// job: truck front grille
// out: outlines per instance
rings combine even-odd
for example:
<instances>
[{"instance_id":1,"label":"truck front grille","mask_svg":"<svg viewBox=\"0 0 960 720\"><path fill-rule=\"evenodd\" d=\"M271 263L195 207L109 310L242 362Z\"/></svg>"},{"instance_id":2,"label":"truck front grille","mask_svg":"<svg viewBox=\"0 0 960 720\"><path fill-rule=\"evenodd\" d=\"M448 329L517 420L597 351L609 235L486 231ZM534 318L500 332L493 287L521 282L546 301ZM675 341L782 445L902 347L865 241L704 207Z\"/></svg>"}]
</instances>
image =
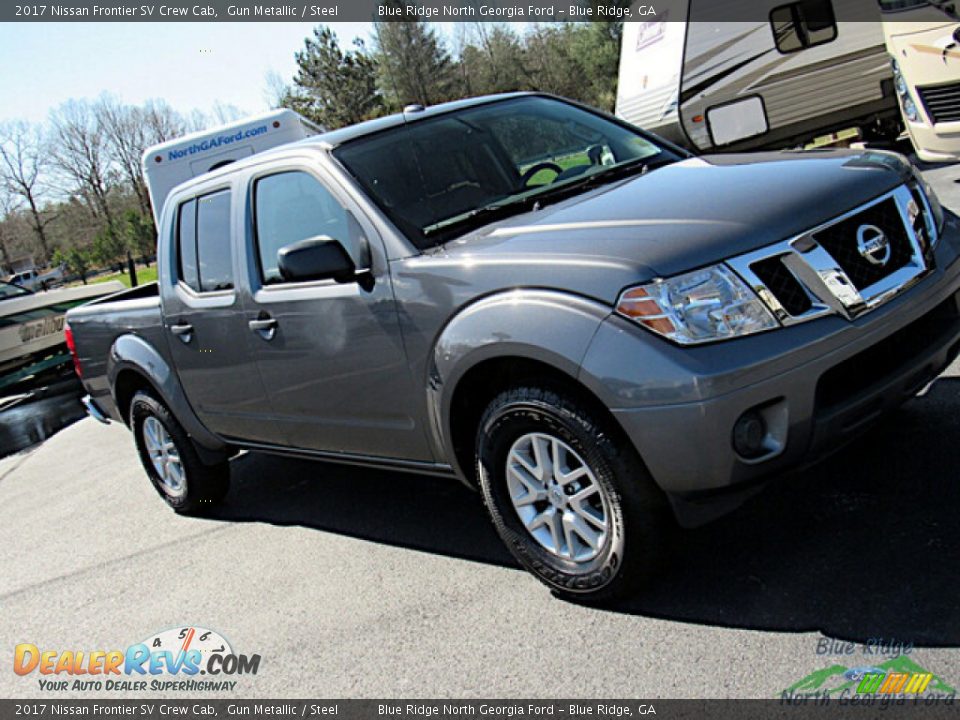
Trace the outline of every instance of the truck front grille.
<instances>
[{"instance_id":1,"label":"truck front grille","mask_svg":"<svg viewBox=\"0 0 960 720\"><path fill-rule=\"evenodd\" d=\"M784 264L781 255L761 260L751 265L753 272L759 277L780 303L786 312L792 316L801 316L812 308L812 300L802 285Z\"/></svg>"},{"instance_id":2,"label":"truck front grille","mask_svg":"<svg viewBox=\"0 0 960 720\"><path fill-rule=\"evenodd\" d=\"M921 87L917 87L917 91L931 121L935 124L960 121L960 81L944 85Z\"/></svg>"},{"instance_id":3,"label":"truck front grille","mask_svg":"<svg viewBox=\"0 0 960 720\"><path fill-rule=\"evenodd\" d=\"M860 207L795 237L729 260L728 264L750 285L784 326L835 313L850 319L881 305L919 281L932 267L931 239L926 231L928 220L932 227L929 203L918 188L904 185Z\"/></svg>"},{"instance_id":4,"label":"truck front grille","mask_svg":"<svg viewBox=\"0 0 960 720\"><path fill-rule=\"evenodd\" d=\"M910 260L913 253L906 227L894 200L890 198L848 218L817 233L813 237L839 264L858 290L863 290L905 266ZM870 263L858 250L858 229L864 226L876 227L882 231L890 244L890 258L884 265Z\"/></svg>"}]
</instances>

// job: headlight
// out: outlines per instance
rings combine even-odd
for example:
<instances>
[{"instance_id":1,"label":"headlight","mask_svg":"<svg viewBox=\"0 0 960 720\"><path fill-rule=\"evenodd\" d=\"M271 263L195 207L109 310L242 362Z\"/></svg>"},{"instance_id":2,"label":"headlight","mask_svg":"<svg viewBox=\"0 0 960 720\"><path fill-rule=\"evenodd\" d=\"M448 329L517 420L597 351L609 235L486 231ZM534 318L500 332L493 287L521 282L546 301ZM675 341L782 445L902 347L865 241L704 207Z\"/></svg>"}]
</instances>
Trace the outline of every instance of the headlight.
<instances>
[{"instance_id":1,"label":"headlight","mask_svg":"<svg viewBox=\"0 0 960 720\"><path fill-rule=\"evenodd\" d=\"M902 74L898 63L895 58L891 58L891 64L894 80L894 86L903 108L904 113L911 122L920 122L920 115L916 105L910 95L907 84Z\"/></svg>"},{"instance_id":2,"label":"headlight","mask_svg":"<svg viewBox=\"0 0 960 720\"><path fill-rule=\"evenodd\" d=\"M669 339L681 344L688 345L738 337L776 328L779 324L767 308L744 281L725 265L716 265L704 269L628 289L621 294L617 306L617 312Z\"/></svg>"},{"instance_id":3,"label":"headlight","mask_svg":"<svg viewBox=\"0 0 960 720\"><path fill-rule=\"evenodd\" d=\"M908 91L906 85L905 81L901 75L898 72L895 76L895 88L898 94L902 96L906 95Z\"/></svg>"},{"instance_id":4,"label":"headlight","mask_svg":"<svg viewBox=\"0 0 960 720\"><path fill-rule=\"evenodd\" d=\"M914 101L910 97L905 97L903 100L904 113L911 122L919 122L920 116Z\"/></svg>"},{"instance_id":5,"label":"headlight","mask_svg":"<svg viewBox=\"0 0 960 720\"><path fill-rule=\"evenodd\" d=\"M932 241L931 245L936 245L942 233L944 227L945 219L943 208L938 197L933 189L923 176L919 169L913 166L912 170L918 186L920 190L924 195L930 210L929 214L924 212L927 228Z\"/></svg>"}]
</instances>

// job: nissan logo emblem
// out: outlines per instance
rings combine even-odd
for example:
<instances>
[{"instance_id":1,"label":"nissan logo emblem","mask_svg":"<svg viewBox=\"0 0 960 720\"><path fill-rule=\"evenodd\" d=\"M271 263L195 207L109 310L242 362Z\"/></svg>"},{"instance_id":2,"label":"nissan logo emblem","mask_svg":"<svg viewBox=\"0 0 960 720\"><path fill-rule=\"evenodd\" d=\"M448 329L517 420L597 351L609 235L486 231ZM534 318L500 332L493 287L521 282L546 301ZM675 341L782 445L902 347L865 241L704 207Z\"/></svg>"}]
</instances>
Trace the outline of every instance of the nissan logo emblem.
<instances>
[{"instance_id":1,"label":"nissan logo emblem","mask_svg":"<svg viewBox=\"0 0 960 720\"><path fill-rule=\"evenodd\" d=\"M879 228L873 225L861 225L857 231L857 245L860 255L872 265L884 266L889 262L891 255L891 245L884 232Z\"/></svg>"}]
</instances>

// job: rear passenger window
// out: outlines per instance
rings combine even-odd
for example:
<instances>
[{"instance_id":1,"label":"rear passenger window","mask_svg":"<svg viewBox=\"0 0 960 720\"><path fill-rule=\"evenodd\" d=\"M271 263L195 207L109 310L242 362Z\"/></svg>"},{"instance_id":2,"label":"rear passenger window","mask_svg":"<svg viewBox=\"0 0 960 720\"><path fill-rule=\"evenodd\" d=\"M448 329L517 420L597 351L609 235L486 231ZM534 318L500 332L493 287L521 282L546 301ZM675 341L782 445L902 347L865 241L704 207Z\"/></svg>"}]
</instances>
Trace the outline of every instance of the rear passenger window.
<instances>
[{"instance_id":1,"label":"rear passenger window","mask_svg":"<svg viewBox=\"0 0 960 720\"><path fill-rule=\"evenodd\" d=\"M178 220L178 275L180 280L196 292L209 292L233 289L233 279L230 234L230 190L225 190L196 198L181 205Z\"/></svg>"},{"instance_id":2,"label":"rear passenger window","mask_svg":"<svg viewBox=\"0 0 960 720\"><path fill-rule=\"evenodd\" d=\"M196 229L196 200L190 200L180 206L178 222L178 278L185 284L196 291L200 290L197 260Z\"/></svg>"},{"instance_id":3,"label":"rear passenger window","mask_svg":"<svg viewBox=\"0 0 960 720\"><path fill-rule=\"evenodd\" d=\"M322 235L339 240L356 261L360 237L359 227L349 213L321 183L306 172L290 171L264 177L257 181L255 187L255 205L257 246L263 284L283 282L278 267L278 252L282 247L301 240Z\"/></svg>"},{"instance_id":4,"label":"rear passenger window","mask_svg":"<svg viewBox=\"0 0 960 720\"><path fill-rule=\"evenodd\" d=\"M206 292L233 289L230 232L230 194L229 189L197 198L197 249L201 292Z\"/></svg>"}]
</instances>

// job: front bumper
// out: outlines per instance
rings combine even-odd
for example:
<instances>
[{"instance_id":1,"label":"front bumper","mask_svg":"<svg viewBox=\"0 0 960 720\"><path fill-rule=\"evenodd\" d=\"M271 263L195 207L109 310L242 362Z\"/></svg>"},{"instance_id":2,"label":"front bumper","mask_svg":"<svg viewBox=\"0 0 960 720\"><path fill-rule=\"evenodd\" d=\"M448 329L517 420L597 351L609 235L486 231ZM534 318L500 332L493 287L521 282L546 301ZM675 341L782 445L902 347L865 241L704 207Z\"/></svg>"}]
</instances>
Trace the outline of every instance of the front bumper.
<instances>
[{"instance_id":1,"label":"front bumper","mask_svg":"<svg viewBox=\"0 0 960 720\"><path fill-rule=\"evenodd\" d=\"M679 348L614 315L599 330L582 364L581 380L606 403L639 452L655 481L674 499L695 500L746 486L792 467L813 461L850 439L880 415L910 398L936 377L960 351L960 223L949 213L947 226L936 249L934 269L921 282L892 301L850 322L835 315L754 336L701 347ZM733 448L733 426L744 413L754 408L774 408L783 428L783 443L760 461L742 457Z\"/></svg>"},{"instance_id":2,"label":"front bumper","mask_svg":"<svg viewBox=\"0 0 960 720\"><path fill-rule=\"evenodd\" d=\"M926 162L955 162L960 160L960 122L944 123L932 126L925 124L915 123L907 121L906 126L917 155L922 160Z\"/></svg>"}]
</instances>

